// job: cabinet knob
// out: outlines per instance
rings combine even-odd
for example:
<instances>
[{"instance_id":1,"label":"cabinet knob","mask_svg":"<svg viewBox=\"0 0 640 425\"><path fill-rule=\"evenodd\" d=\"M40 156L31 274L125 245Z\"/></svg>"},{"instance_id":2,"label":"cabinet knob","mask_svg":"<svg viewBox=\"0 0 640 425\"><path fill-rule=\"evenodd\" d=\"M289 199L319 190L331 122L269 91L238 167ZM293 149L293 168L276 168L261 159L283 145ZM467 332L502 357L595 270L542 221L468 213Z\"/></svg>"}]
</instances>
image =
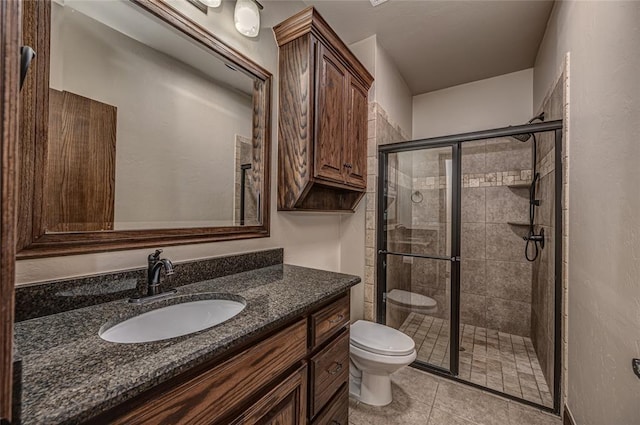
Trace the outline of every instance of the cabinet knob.
<instances>
[{"instance_id":1,"label":"cabinet knob","mask_svg":"<svg viewBox=\"0 0 640 425\"><path fill-rule=\"evenodd\" d=\"M338 362L333 362L337 365L336 366L334 369L328 370L326 371L331 375L335 375L342 371L343 367L343 364Z\"/></svg>"}]
</instances>

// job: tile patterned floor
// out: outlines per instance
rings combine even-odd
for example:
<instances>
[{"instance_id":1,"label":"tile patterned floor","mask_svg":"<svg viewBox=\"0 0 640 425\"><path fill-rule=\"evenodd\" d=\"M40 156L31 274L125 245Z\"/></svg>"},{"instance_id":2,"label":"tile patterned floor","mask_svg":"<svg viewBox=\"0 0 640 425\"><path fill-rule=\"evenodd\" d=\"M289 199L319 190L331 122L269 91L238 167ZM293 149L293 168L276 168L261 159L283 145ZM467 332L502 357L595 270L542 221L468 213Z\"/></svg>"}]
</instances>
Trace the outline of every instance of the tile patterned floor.
<instances>
[{"instance_id":1,"label":"tile patterned floor","mask_svg":"<svg viewBox=\"0 0 640 425\"><path fill-rule=\"evenodd\" d=\"M349 425L561 425L560 418L486 392L444 379L410 367L405 367L392 375L393 402L386 407L372 407L350 399L349 412Z\"/></svg>"},{"instance_id":2,"label":"tile patterned floor","mask_svg":"<svg viewBox=\"0 0 640 425\"><path fill-rule=\"evenodd\" d=\"M536 355L531 339L494 330L468 325L461 325L461 344L459 377L466 380L496 390L550 407L553 405L553 400ZM399 329L414 339L418 352L417 359L440 367L449 368L449 321L415 313L411 313Z\"/></svg>"}]
</instances>

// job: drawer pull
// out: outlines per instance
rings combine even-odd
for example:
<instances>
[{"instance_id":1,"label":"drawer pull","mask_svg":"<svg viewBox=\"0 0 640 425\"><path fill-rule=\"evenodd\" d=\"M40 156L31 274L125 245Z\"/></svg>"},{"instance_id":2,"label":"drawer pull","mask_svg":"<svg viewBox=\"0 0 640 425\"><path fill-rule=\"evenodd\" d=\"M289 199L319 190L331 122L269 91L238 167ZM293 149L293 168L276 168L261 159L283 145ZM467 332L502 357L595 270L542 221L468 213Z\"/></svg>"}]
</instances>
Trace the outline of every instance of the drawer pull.
<instances>
[{"instance_id":1,"label":"drawer pull","mask_svg":"<svg viewBox=\"0 0 640 425\"><path fill-rule=\"evenodd\" d=\"M336 319L330 320L329 319L329 323L334 324L341 322L344 318L344 316L343 314L339 314Z\"/></svg>"},{"instance_id":2,"label":"drawer pull","mask_svg":"<svg viewBox=\"0 0 640 425\"><path fill-rule=\"evenodd\" d=\"M336 366L335 368L331 370L327 370L328 373L332 375L335 375L342 371L343 367L343 364L338 362L333 362L337 365Z\"/></svg>"}]
</instances>

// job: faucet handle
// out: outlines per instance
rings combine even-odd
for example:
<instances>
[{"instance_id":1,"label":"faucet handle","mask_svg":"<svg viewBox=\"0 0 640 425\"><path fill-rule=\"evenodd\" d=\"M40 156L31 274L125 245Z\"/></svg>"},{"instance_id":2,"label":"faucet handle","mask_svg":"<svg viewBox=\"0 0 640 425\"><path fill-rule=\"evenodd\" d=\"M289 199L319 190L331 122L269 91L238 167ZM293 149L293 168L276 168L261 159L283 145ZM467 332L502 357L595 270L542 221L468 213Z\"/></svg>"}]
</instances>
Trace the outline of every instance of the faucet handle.
<instances>
[{"instance_id":1,"label":"faucet handle","mask_svg":"<svg viewBox=\"0 0 640 425\"><path fill-rule=\"evenodd\" d=\"M163 251L162 249L157 249L156 248L155 253L149 254L148 259L149 262L152 263L159 261L160 257L160 256Z\"/></svg>"}]
</instances>

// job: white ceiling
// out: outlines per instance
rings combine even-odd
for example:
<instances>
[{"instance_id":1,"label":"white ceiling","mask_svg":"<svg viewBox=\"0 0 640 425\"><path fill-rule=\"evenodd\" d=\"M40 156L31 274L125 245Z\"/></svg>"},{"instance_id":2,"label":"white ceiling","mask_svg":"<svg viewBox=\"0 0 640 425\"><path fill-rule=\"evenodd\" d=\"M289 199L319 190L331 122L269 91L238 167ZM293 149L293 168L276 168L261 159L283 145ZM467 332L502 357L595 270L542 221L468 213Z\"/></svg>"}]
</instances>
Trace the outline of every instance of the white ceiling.
<instances>
[{"instance_id":1,"label":"white ceiling","mask_svg":"<svg viewBox=\"0 0 640 425\"><path fill-rule=\"evenodd\" d=\"M350 44L376 34L380 44L395 63L413 95L419 94L525 69L532 67L553 5L553 0L508 0L498 1L476 0L466 1L390 0L374 8L368 0L303 0L306 4L314 6L346 43Z\"/></svg>"}]
</instances>

